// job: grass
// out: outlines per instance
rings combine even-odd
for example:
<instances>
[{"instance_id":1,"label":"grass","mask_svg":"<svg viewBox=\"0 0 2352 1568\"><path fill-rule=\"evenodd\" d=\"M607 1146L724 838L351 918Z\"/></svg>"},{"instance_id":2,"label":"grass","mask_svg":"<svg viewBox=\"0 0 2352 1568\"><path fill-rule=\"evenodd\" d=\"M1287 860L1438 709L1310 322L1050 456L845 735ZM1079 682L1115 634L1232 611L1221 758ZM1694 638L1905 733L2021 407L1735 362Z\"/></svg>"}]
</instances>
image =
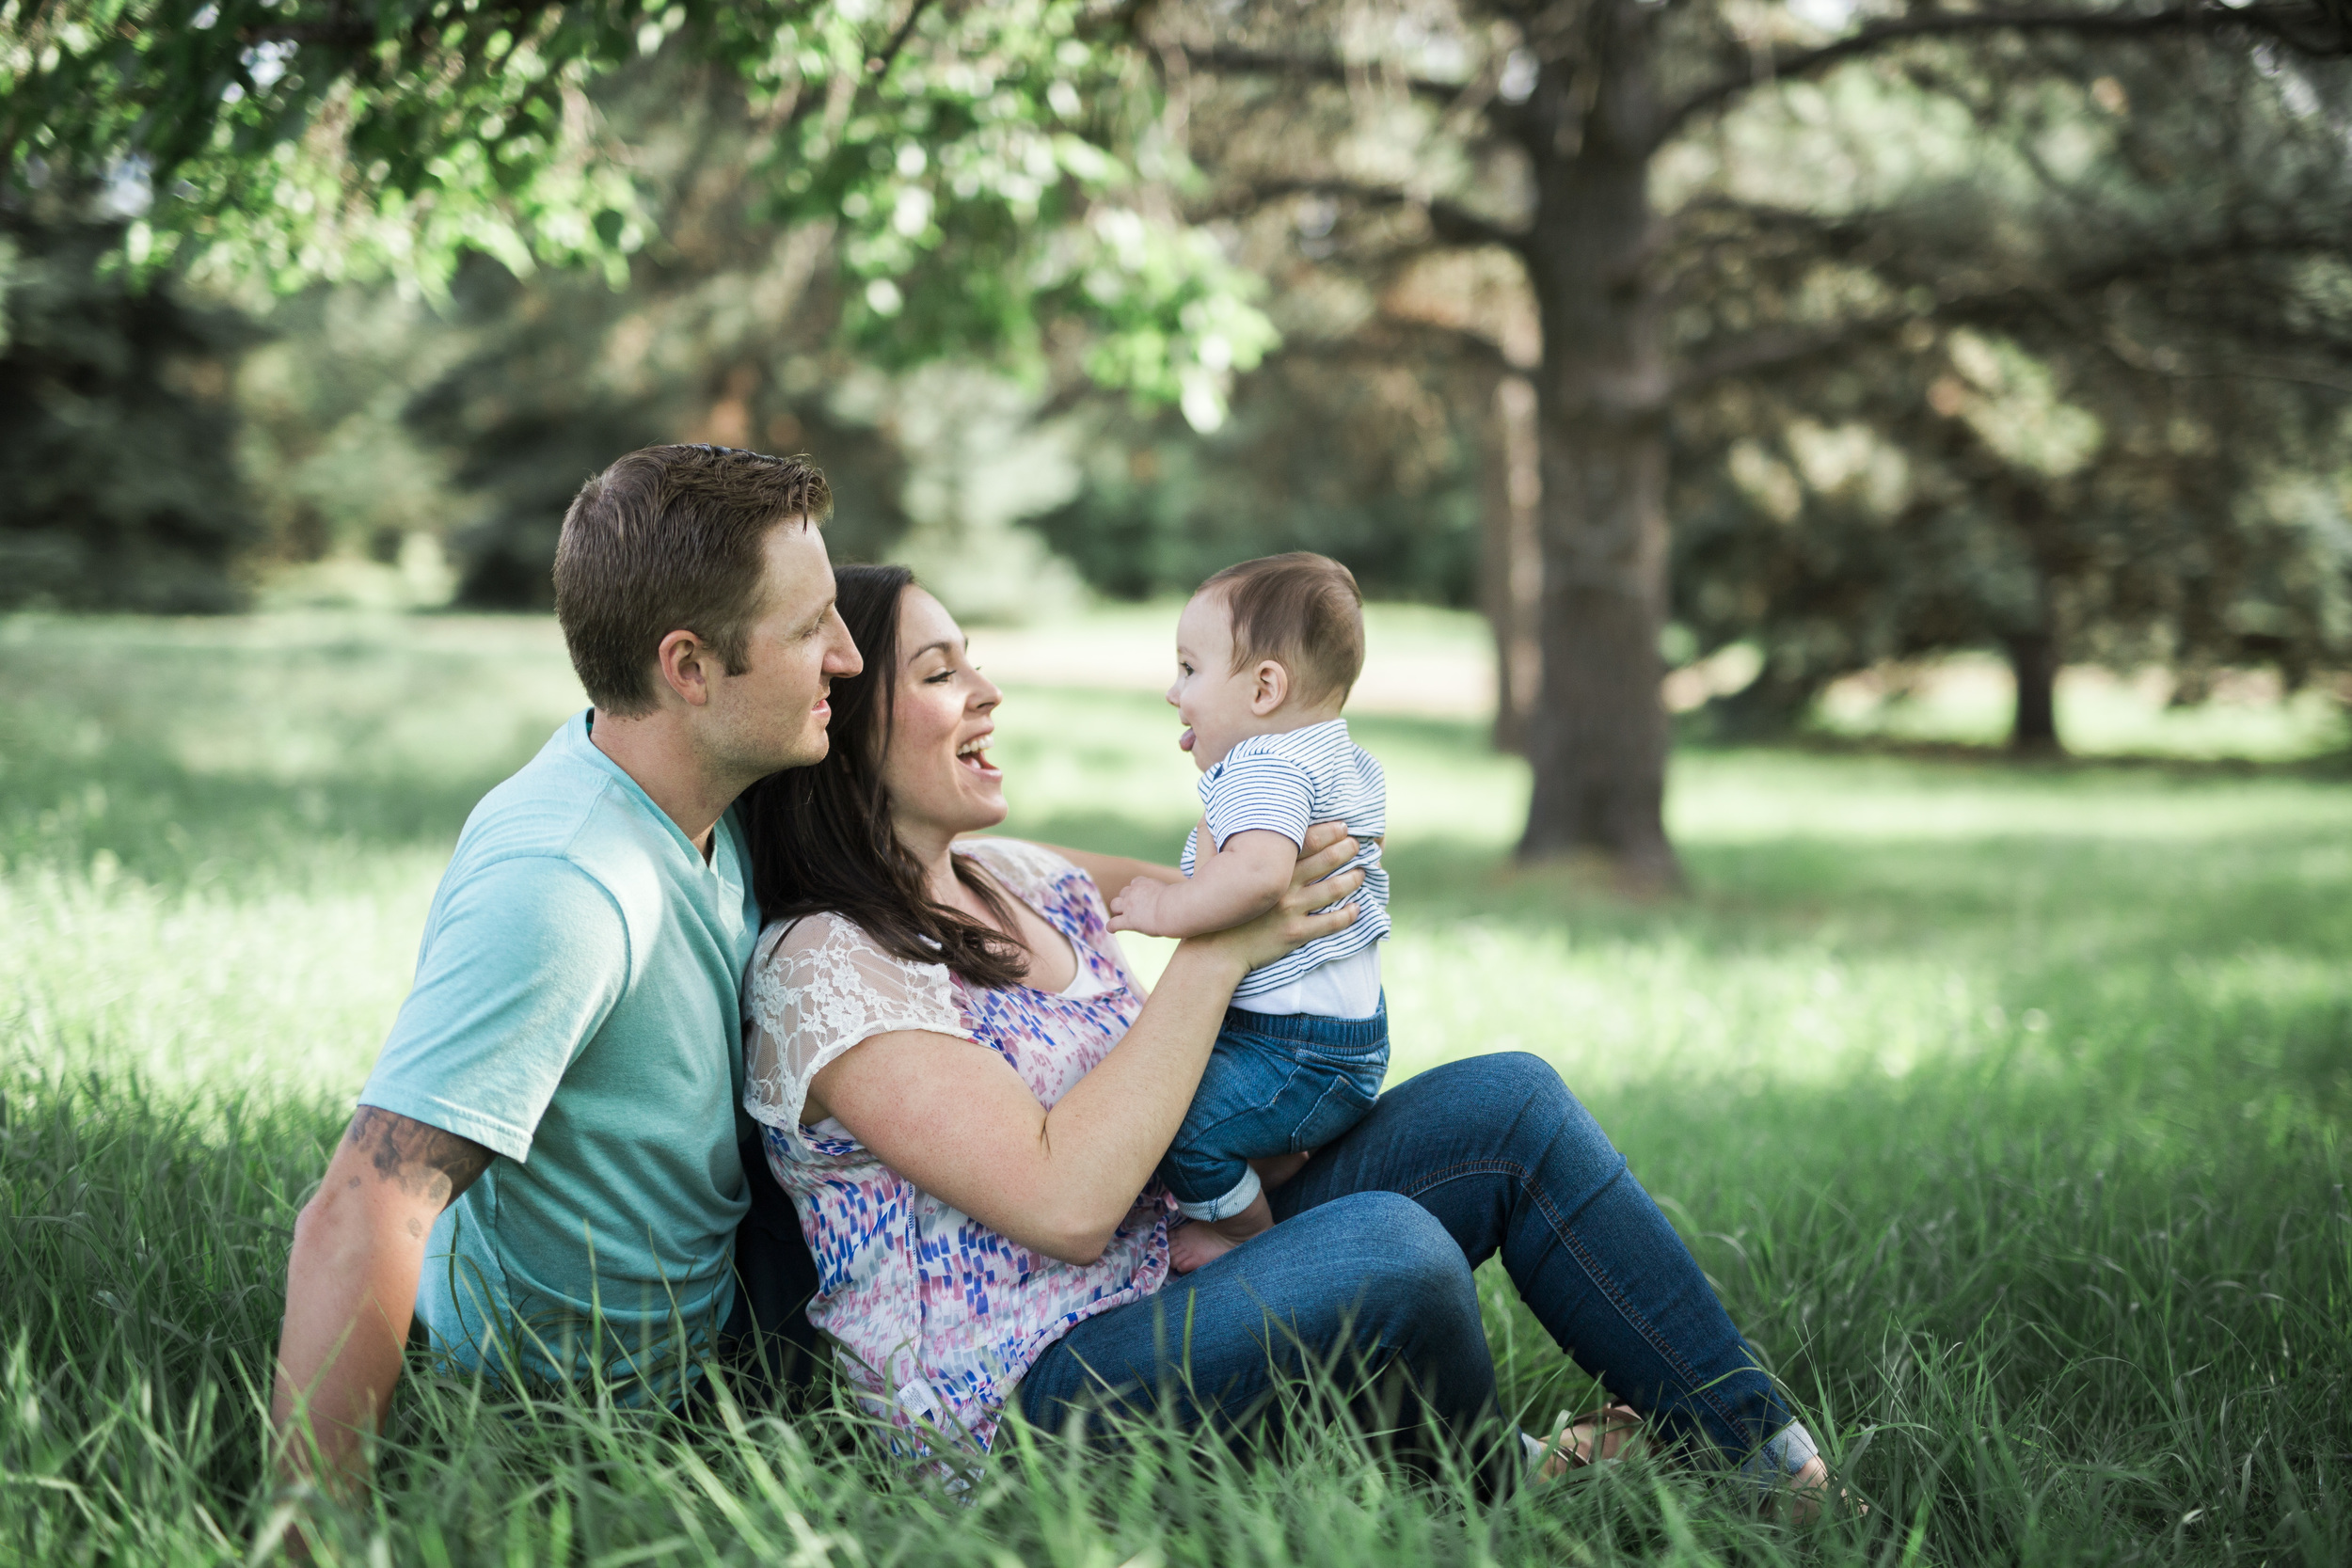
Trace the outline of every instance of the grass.
<instances>
[{"instance_id":1,"label":"grass","mask_svg":"<svg viewBox=\"0 0 2352 1568\"><path fill-rule=\"evenodd\" d=\"M1694 1477L1644 1467L1489 1507L1399 1475L1342 1430L1264 1462L1158 1440L1109 1460L1024 1433L961 1503L881 1465L841 1418L686 1429L580 1399L516 1406L464 1384L412 1380L387 1442L379 1497L327 1543L352 1563L1292 1563L1655 1561L2337 1563L2352 1559L2352 1213L2345 1196L2352 1056L2352 786L2328 768L2042 765L1864 751L1688 751L1677 759L1671 816L1696 890L1678 902L1630 907L1504 860L1526 784L1469 721L1383 711L1359 726L1391 768L1398 935L1387 962L1400 1075L1464 1053L1523 1048L1552 1059L1624 1148L1873 1513L1807 1535L1777 1529ZM532 621L273 617L215 624L0 621L0 1562L242 1563L278 1517L261 1476L258 1403L274 1341L290 1227L403 992L427 898L465 811L577 702L548 628ZM1193 801L1165 710L1150 694L1023 685L1001 716L1019 832L1170 855ZM1488 1323L1510 1396L1540 1419L1587 1387L1488 1270Z\"/></svg>"}]
</instances>

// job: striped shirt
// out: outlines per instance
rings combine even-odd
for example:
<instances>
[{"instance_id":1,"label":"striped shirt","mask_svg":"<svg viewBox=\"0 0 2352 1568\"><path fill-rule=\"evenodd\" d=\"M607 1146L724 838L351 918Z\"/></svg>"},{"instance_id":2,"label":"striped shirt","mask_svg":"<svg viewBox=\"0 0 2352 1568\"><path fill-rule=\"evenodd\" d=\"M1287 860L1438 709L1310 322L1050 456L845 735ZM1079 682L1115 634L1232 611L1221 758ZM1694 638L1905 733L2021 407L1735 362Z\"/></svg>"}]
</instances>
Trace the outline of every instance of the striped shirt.
<instances>
[{"instance_id":1,"label":"striped shirt","mask_svg":"<svg viewBox=\"0 0 2352 1568\"><path fill-rule=\"evenodd\" d=\"M1301 844L1311 823L1341 820L1361 847L1350 864L1364 871L1363 884L1348 899L1362 911L1354 923L1247 975L1233 995L1236 1003L1286 987L1324 964L1367 952L1390 932L1388 876L1382 867L1379 840L1385 835L1385 784L1379 762L1351 740L1345 720L1336 719L1294 731L1247 737L1202 775L1199 784L1207 827L1220 850L1235 832L1272 831ZM1180 869L1189 878L1196 866L1198 828L1186 840Z\"/></svg>"}]
</instances>

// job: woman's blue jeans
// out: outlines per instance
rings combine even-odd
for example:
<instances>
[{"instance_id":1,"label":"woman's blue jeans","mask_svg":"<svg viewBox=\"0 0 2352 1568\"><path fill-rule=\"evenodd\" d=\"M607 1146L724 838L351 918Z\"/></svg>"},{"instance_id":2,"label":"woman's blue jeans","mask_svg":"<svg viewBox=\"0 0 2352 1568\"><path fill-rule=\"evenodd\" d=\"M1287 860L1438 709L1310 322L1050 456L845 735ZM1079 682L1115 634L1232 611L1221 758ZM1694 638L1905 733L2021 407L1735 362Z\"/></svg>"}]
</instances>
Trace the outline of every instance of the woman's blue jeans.
<instances>
[{"instance_id":1,"label":"woman's blue jeans","mask_svg":"<svg viewBox=\"0 0 2352 1568\"><path fill-rule=\"evenodd\" d=\"M1679 1239L1597 1125L1547 1063L1529 1054L1475 1057L1427 1070L1383 1095L1367 1116L1270 1196L1276 1226L1150 1298L1082 1322L1035 1363L1018 1386L1021 1409L1032 1423L1058 1430L1073 1411L1138 1416L1167 1408L1184 1421L1248 1432L1266 1416L1279 1382L1317 1365L1377 1375L1400 1372L1422 1414L1458 1440L1495 1431L1496 1382L1470 1271L1498 1251L1521 1297L1574 1361L1669 1435L1763 1471L1794 1471L1813 1451L1800 1428L1768 1446L1793 1418ZM1499 1446L1476 1462L1502 1465Z\"/></svg>"}]
</instances>

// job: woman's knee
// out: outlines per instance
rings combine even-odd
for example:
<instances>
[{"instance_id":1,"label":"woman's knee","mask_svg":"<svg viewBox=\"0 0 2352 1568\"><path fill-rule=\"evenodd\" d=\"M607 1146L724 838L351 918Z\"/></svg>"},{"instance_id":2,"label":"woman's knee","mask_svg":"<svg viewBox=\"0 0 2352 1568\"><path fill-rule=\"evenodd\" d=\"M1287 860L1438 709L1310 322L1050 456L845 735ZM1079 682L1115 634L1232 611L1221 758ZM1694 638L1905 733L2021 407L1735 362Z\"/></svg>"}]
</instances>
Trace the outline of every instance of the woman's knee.
<instances>
[{"instance_id":1,"label":"woman's knee","mask_svg":"<svg viewBox=\"0 0 2352 1568\"><path fill-rule=\"evenodd\" d=\"M1583 1109L1552 1065L1541 1057L1525 1052L1503 1052L1468 1058L1450 1065L1457 1079L1448 1085L1449 1099L1461 1116L1495 1125L1498 1131L1523 1124L1549 1129L1564 1119L1587 1119Z\"/></svg>"},{"instance_id":2,"label":"woman's knee","mask_svg":"<svg viewBox=\"0 0 2352 1568\"><path fill-rule=\"evenodd\" d=\"M1502 1094L1524 1103L1573 1101L1573 1097L1557 1069L1545 1058L1523 1051L1495 1053L1468 1059L1468 1064L1479 1067L1493 1088Z\"/></svg>"},{"instance_id":3,"label":"woman's knee","mask_svg":"<svg viewBox=\"0 0 2352 1568\"><path fill-rule=\"evenodd\" d=\"M1339 1201L1356 1212L1349 1216L1365 1242L1365 1285L1384 1316L1404 1320L1477 1318L1475 1279L1458 1243L1438 1218L1408 1196L1390 1192L1366 1192Z\"/></svg>"},{"instance_id":4,"label":"woman's knee","mask_svg":"<svg viewBox=\"0 0 2352 1568\"><path fill-rule=\"evenodd\" d=\"M1494 1157L1517 1162L1531 1173L1544 1166L1553 1178L1578 1186L1617 1168L1623 1162L1601 1128L1548 1061L1528 1053L1509 1052L1470 1058L1449 1066L1458 1075L1445 1085L1447 1112L1470 1141Z\"/></svg>"},{"instance_id":5,"label":"woman's knee","mask_svg":"<svg viewBox=\"0 0 2352 1568\"><path fill-rule=\"evenodd\" d=\"M1446 1421L1470 1420L1491 1406L1495 1375L1485 1333L1474 1275L1457 1242L1441 1222L1413 1200L1389 1192L1358 1195L1364 1201L1362 1219L1375 1244L1357 1317L1356 1341L1368 1353L1395 1357L1409 1372L1416 1398L1427 1402L1434 1413Z\"/></svg>"}]
</instances>

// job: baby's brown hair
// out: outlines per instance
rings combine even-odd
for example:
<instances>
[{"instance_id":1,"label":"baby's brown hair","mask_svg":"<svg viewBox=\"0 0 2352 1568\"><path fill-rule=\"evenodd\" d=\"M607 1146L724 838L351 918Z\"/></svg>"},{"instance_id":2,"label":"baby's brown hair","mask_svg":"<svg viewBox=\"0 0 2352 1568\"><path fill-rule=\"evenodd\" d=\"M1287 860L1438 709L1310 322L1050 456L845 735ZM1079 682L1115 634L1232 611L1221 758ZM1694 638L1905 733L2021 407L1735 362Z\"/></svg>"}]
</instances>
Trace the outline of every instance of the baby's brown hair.
<instances>
[{"instance_id":1,"label":"baby's brown hair","mask_svg":"<svg viewBox=\"0 0 2352 1568\"><path fill-rule=\"evenodd\" d=\"M1219 571L1202 583L1200 594L1218 593L1229 610L1234 647L1233 671L1270 658L1286 666L1301 699L1311 704L1336 697L1343 703L1361 671L1365 654L1360 593L1353 575L1343 564L1320 554L1299 551L1251 560Z\"/></svg>"}]
</instances>

